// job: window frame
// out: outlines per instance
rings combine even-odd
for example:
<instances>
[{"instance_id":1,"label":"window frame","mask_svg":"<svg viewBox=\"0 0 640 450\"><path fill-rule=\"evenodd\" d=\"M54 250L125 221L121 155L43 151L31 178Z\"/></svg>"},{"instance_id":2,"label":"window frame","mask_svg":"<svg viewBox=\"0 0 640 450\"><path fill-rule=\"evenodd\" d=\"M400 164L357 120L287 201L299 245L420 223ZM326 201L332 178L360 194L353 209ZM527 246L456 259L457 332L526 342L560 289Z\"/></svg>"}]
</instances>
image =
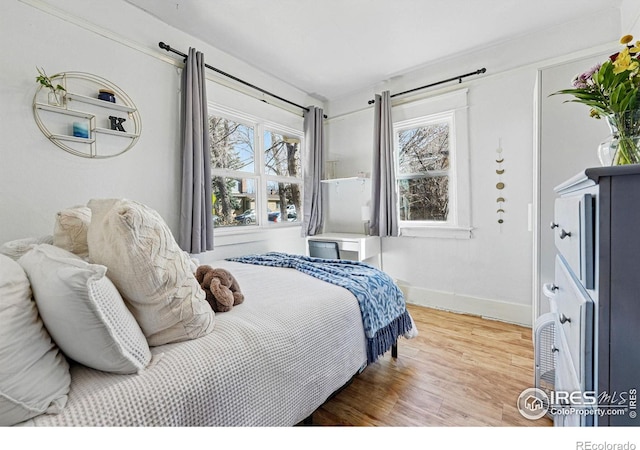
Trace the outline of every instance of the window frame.
<instances>
[{"instance_id":1,"label":"window frame","mask_svg":"<svg viewBox=\"0 0 640 450\"><path fill-rule=\"evenodd\" d=\"M444 113L436 114L395 123L393 131L394 135L394 153L396 165L396 180L399 194L400 191L399 180L410 180L420 178L434 178L440 176L448 176L448 213L446 221L426 220L399 220L400 227L421 226L444 226L449 227L457 224L457 201L455 177L455 128L453 112L449 111ZM403 131L424 127L445 122L448 126L449 140L449 166L447 170L427 170L426 172L406 174L400 172L399 134ZM401 199L398 195L398 215L400 212L400 205Z\"/></svg>"},{"instance_id":2,"label":"window frame","mask_svg":"<svg viewBox=\"0 0 640 450\"><path fill-rule=\"evenodd\" d=\"M467 239L471 238L469 160L467 88L394 107L393 117L398 119L393 122L394 154L396 165L396 191L398 195L398 222L401 236ZM399 165L399 132L405 130L442 122L448 122L450 147L449 160L449 168L446 174L449 178L448 196L449 196L447 221L423 220L400 220L400 190L399 181L408 178L406 173L401 175ZM430 171L432 175L445 174L445 171Z\"/></svg>"},{"instance_id":3,"label":"window frame","mask_svg":"<svg viewBox=\"0 0 640 450\"><path fill-rule=\"evenodd\" d=\"M300 187L300 197L304 199L303 163L304 159L304 132L285 125L274 122L220 105L208 103L208 116L215 116L241 123L245 125L253 127L254 161L254 172L249 172L211 167L211 177L218 176L233 178L245 178L254 180L256 188L255 203L256 223L251 225L215 227L215 234L226 235L261 232L269 229L302 226L302 215L296 222L270 222L266 214L258 214L259 211L267 211L268 205L267 182L297 183ZM301 164L299 177L271 175L267 173L265 164L264 131L270 131L293 137L299 138L300 165Z\"/></svg>"}]
</instances>

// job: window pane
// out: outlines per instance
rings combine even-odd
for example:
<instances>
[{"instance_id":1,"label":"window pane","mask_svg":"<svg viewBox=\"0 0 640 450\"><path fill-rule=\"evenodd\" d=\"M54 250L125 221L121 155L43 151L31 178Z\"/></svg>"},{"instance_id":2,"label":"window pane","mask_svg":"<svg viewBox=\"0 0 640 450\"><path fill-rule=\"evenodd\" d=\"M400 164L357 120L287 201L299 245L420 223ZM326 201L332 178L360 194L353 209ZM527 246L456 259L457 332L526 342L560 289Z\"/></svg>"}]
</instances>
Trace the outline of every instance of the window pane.
<instances>
[{"instance_id":1,"label":"window pane","mask_svg":"<svg viewBox=\"0 0 640 450\"><path fill-rule=\"evenodd\" d=\"M296 183L285 183L270 181L267 184L267 216L269 223L296 222L300 222L302 218L301 203L301 185Z\"/></svg>"},{"instance_id":2,"label":"window pane","mask_svg":"<svg viewBox=\"0 0 640 450\"><path fill-rule=\"evenodd\" d=\"M398 132L399 156L399 173L404 174L408 174L423 173L427 171L440 170L447 170L449 167L449 146L450 142L449 137L449 126L448 122L442 122Z\"/></svg>"},{"instance_id":3,"label":"window pane","mask_svg":"<svg viewBox=\"0 0 640 450\"><path fill-rule=\"evenodd\" d=\"M254 129L250 126L224 118L209 116L210 147L211 151L211 167L214 169L218 168L249 172L255 172L254 159Z\"/></svg>"},{"instance_id":4,"label":"window pane","mask_svg":"<svg viewBox=\"0 0 640 450\"><path fill-rule=\"evenodd\" d=\"M226 227L231 226L256 224L255 208L256 192L256 181L252 178L228 178L217 176L212 177L212 196L214 224L215 227Z\"/></svg>"},{"instance_id":5,"label":"window pane","mask_svg":"<svg viewBox=\"0 0 640 450\"><path fill-rule=\"evenodd\" d=\"M438 176L436 177L427 177L423 178L399 180L400 205L399 206L401 220L426 221L446 221L448 214L448 204L449 176Z\"/></svg>"},{"instance_id":6,"label":"window pane","mask_svg":"<svg viewBox=\"0 0 640 450\"><path fill-rule=\"evenodd\" d=\"M300 148L300 139L296 137L285 136L276 132L266 130L264 133L265 157L266 174L271 175L297 177L301 177Z\"/></svg>"}]
</instances>

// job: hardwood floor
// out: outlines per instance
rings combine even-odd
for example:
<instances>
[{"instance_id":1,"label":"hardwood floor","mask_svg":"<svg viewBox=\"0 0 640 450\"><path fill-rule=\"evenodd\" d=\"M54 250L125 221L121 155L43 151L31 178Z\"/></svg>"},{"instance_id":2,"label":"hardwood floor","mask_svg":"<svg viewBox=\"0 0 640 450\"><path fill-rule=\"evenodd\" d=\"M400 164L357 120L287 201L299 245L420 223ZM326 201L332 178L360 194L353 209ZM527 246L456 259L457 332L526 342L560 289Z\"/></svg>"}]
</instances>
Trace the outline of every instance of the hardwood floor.
<instances>
[{"instance_id":1,"label":"hardwood floor","mask_svg":"<svg viewBox=\"0 0 640 450\"><path fill-rule=\"evenodd\" d=\"M516 401L522 390L533 386L533 349L530 328L412 305L407 305L419 331L419 336L410 340L400 339L398 349L398 359L392 359L389 352L354 378L353 382L313 413L313 425L344 426L549 426L553 423L547 418L531 421L521 416L516 407Z\"/></svg>"}]
</instances>

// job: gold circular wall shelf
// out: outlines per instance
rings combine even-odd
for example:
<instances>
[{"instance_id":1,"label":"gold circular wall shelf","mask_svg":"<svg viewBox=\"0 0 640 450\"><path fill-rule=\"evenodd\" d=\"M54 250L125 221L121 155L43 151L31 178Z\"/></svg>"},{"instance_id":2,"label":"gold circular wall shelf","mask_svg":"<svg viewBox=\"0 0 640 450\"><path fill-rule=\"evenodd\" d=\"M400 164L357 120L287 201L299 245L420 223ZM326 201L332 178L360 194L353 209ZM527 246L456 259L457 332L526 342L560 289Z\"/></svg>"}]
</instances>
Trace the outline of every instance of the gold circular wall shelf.
<instances>
[{"instance_id":1,"label":"gold circular wall shelf","mask_svg":"<svg viewBox=\"0 0 640 450\"><path fill-rule=\"evenodd\" d=\"M107 80L92 74L80 72L61 72L50 77L54 85L61 84L66 90L59 103L49 102L48 89L40 86L33 97L33 112L36 123L45 136L58 147L74 155L88 158L99 159L114 157L124 153L132 148L137 142L141 133L141 117L131 98L119 87ZM97 98L101 90L111 92L115 97L115 103ZM73 127L78 124L88 131L86 136L76 136Z\"/></svg>"}]
</instances>

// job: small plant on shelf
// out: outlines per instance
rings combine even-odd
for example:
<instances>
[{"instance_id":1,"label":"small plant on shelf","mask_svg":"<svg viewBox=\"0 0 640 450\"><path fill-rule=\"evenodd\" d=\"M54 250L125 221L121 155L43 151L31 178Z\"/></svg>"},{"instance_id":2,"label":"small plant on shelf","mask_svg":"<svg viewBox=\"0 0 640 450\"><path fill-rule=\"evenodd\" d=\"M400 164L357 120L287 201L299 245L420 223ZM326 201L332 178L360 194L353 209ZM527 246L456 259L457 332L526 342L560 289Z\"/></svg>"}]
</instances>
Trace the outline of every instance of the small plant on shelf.
<instances>
[{"instance_id":1,"label":"small plant on shelf","mask_svg":"<svg viewBox=\"0 0 640 450\"><path fill-rule=\"evenodd\" d=\"M62 85L58 84L54 85L51 78L47 75L43 68L36 67L39 74L36 78L36 81L40 83L44 87L48 88L50 91L49 99L50 97L49 103L55 104L57 106L62 106L62 97L60 97L66 90Z\"/></svg>"}]
</instances>

